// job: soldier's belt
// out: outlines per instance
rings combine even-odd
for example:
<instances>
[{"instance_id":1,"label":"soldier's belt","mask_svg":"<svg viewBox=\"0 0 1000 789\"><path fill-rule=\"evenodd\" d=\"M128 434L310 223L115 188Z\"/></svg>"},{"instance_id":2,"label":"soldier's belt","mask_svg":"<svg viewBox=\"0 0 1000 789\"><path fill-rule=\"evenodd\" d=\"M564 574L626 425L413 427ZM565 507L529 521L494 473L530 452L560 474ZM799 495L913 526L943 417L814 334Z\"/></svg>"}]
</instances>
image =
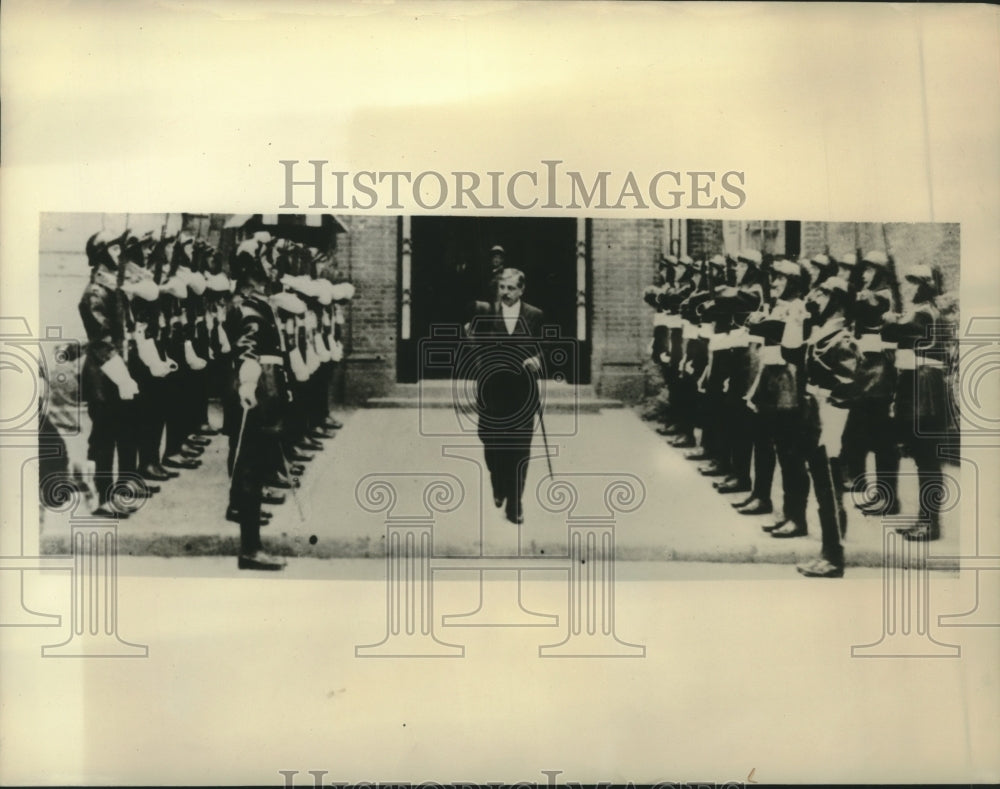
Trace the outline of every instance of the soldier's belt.
<instances>
[{"instance_id":1,"label":"soldier's belt","mask_svg":"<svg viewBox=\"0 0 1000 789\"><path fill-rule=\"evenodd\" d=\"M259 357L258 362L262 365L266 364L275 365L283 365L284 361L282 357L274 355L263 355Z\"/></svg>"},{"instance_id":2,"label":"soldier's belt","mask_svg":"<svg viewBox=\"0 0 1000 789\"><path fill-rule=\"evenodd\" d=\"M665 327L669 325L667 320L669 316L664 313L660 312L655 312L653 315L653 324L655 328L661 326Z\"/></svg>"},{"instance_id":3,"label":"soldier's belt","mask_svg":"<svg viewBox=\"0 0 1000 789\"><path fill-rule=\"evenodd\" d=\"M698 332L697 336L707 339L711 339L715 333L711 325L702 325L698 327Z\"/></svg>"},{"instance_id":4,"label":"soldier's belt","mask_svg":"<svg viewBox=\"0 0 1000 789\"><path fill-rule=\"evenodd\" d=\"M744 328L732 329L728 334L729 339L728 343L728 347L732 348L741 347L748 347L750 342L750 336L748 331Z\"/></svg>"},{"instance_id":5,"label":"soldier's belt","mask_svg":"<svg viewBox=\"0 0 1000 789\"><path fill-rule=\"evenodd\" d=\"M785 360L782 353L782 348L779 344L770 346L766 345L760 349L760 361L765 366L770 366L785 365Z\"/></svg>"},{"instance_id":6,"label":"soldier's belt","mask_svg":"<svg viewBox=\"0 0 1000 789\"><path fill-rule=\"evenodd\" d=\"M698 326L690 322L691 321L682 320L682 337L685 339L694 339L698 337Z\"/></svg>"},{"instance_id":7,"label":"soldier's belt","mask_svg":"<svg viewBox=\"0 0 1000 789\"><path fill-rule=\"evenodd\" d=\"M670 328L682 328L683 322L679 314L675 314L663 313L664 317L664 325Z\"/></svg>"},{"instance_id":8,"label":"soldier's belt","mask_svg":"<svg viewBox=\"0 0 1000 789\"><path fill-rule=\"evenodd\" d=\"M868 333L862 335L858 341L858 348L863 353L880 353L883 349L883 342L880 335L876 333Z\"/></svg>"},{"instance_id":9,"label":"soldier's belt","mask_svg":"<svg viewBox=\"0 0 1000 789\"><path fill-rule=\"evenodd\" d=\"M926 367L932 367L940 369L945 369L945 364L939 360L924 356L918 355L911 349L900 349L896 351L895 365L898 370L915 370L917 366Z\"/></svg>"},{"instance_id":10,"label":"soldier's belt","mask_svg":"<svg viewBox=\"0 0 1000 789\"><path fill-rule=\"evenodd\" d=\"M715 351L724 350L729 348L729 335L726 333L717 333L712 335L709 337L708 350Z\"/></svg>"}]
</instances>

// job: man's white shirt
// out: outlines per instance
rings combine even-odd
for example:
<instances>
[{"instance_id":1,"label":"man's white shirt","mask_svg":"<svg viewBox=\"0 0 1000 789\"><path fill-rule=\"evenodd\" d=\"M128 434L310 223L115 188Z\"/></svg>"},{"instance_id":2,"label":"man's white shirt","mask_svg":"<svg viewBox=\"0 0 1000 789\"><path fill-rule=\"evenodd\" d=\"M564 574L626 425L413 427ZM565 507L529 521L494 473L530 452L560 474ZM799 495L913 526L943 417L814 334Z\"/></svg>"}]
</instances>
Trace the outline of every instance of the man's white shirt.
<instances>
[{"instance_id":1,"label":"man's white shirt","mask_svg":"<svg viewBox=\"0 0 1000 789\"><path fill-rule=\"evenodd\" d=\"M508 334L511 335L514 333L520 313L520 300L516 303L509 307L501 302L501 311Z\"/></svg>"}]
</instances>

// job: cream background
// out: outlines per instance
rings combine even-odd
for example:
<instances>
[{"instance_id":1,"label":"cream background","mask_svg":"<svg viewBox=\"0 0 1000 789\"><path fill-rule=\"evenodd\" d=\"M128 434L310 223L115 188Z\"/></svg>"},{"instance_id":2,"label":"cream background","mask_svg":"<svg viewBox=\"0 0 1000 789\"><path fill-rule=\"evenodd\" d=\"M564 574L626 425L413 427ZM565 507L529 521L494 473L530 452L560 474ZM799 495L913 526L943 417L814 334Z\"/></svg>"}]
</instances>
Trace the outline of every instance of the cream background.
<instances>
[{"instance_id":1,"label":"cream background","mask_svg":"<svg viewBox=\"0 0 1000 789\"><path fill-rule=\"evenodd\" d=\"M587 171L744 170L748 200L741 211L697 214L723 217L962 222L962 316L996 315L1000 240L1000 40L996 7L852 5L192 2L118 3L6 1L2 7L1 316L24 315L36 329L38 216L41 211L269 211L284 199L280 159L329 159L333 170L539 170L542 158L562 158L565 168ZM35 632L0 630L0 782L276 783L279 769L328 769L326 780L544 780L541 769L563 770L560 780L743 780L753 767L757 781L995 781L998 777L998 630L950 629L936 635L964 648L956 660L850 660L849 645L877 638L879 583L861 580L828 585L800 581L631 584L621 593L631 635L645 639L648 657L640 661L540 661L508 642L486 645L462 661L359 661L352 646L370 640L372 622L359 623L352 610L382 588L362 581L269 581L123 578L119 594L129 637L151 645L148 661L41 661ZM0 515L5 531L22 519L17 451L0 452ZM974 588L965 574L933 583L934 612L972 607ZM998 519L992 498L980 521L993 529ZM972 541L975 513L966 511L962 539ZM5 379L4 399L24 394ZM53 606L63 598L52 579Z\"/></svg>"}]
</instances>

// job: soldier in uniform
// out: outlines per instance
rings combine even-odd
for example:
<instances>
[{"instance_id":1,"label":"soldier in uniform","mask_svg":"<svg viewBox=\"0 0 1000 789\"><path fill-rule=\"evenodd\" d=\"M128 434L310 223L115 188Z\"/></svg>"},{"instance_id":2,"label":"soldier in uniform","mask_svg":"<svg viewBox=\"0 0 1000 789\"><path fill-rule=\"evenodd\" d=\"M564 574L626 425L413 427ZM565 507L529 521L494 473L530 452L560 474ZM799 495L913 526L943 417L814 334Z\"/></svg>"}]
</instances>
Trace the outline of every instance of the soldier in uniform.
<instances>
[{"instance_id":1,"label":"soldier in uniform","mask_svg":"<svg viewBox=\"0 0 1000 789\"><path fill-rule=\"evenodd\" d=\"M797 567L799 572L808 577L842 577L844 572L843 539L846 533L846 513L843 506L843 482L839 463L840 443L847 408L856 396L857 375L863 361L857 342L847 325L848 283L838 276L824 278L819 286L810 292L807 303L811 318L807 349L808 398L812 398L809 404L806 433L812 444L809 449L808 464L817 499L822 537L821 557Z\"/></svg>"},{"instance_id":2,"label":"soldier in uniform","mask_svg":"<svg viewBox=\"0 0 1000 789\"><path fill-rule=\"evenodd\" d=\"M260 534L264 522L261 509L264 486L273 470L274 456L283 430L289 402L282 333L268 295L271 280L264 261L254 243L237 250L234 268L241 299L233 319L235 340L233 360L233 382L226 407L226 428L230 438L230 463L231 484L227 519L237 518L240 528L239 569L281 570L286 561L264 552Z\"/></svg>"},{"instance_id":3,"label":"soldier in uniform","mask_svg":"<svg viewBox=\"0 0 1000 789\"><path fill-rule=\"evenodd\" d=\"M686 432L671 444L682 448L693 447L684 457L693 460L709 460L703 446L695 446L694 427L702 427L702 402L701 381L708 363L708 341L702 331L702 306L712 299L713 295L708 264L704 261L695 261L691 267L694 273L689 293L679 306L679 311L682 318L682 338L684 342L684 352L680 364L684 404L690 421L686 425Z\"/></svg>"},{"instance_id":4,"label":"soldier in uniform","mask_svg":"<svg viewBox=\"0 0 1000 789\"><path fill-rule=\"evenodd\" d=\"M755 250L741 250L735 255L734 284L723 289L716 299L717 308L728 316L729 328L725 342L728 352L729 373L724 394L721 414L725 432L728 437L729 454L728 459L729 475L715 486L719 493L745 493L751 491L751 477L750 468L753 444L752 433L754 415L745 400L755 373L750 354L749 334L746 327L750 315L758 311L763 301L763 290L760 279L761 254Z\"/></svg>"},{"instance_id":5,"label":"soldier in uniform","mask_svg":"<svg viewBox=\"0 0 1000 789\"><path fill-rule=\"evenodd\" d=\"M653 335L650 347L651 359L660 372L664 387L668 392L672 376L672 370L668 353L669 339L668 319L663 296L671 290L674 271L672 264L677 259L672 256L660 256L658 267L653 284L645 289L643 296L644 302L654 309L652 320L653 324ZM657 430L660 435L674 434L665 425L670 422L669 415Z\"/></svg>"},{"instance_id":6,"label":"soldier in uniform","mask_svg":"<svg viewBox=\"0 0 1000 789\"><path fill-rule=\"evenodd\" d=\"M940 509L943 487L941 462L937 450L948 423L948 403L946 374L949 336L945 333L936 299L941 295L940 276L930 265L917 265L908 270L904 278L908 307L902 314L886 313L883 335L899 344L895 356L897 376L894 398L894 423L900 440L909 450L917 467L919 483L919 512L914 523L902 530L903 537L909 540L937 540L940 536Z\"/></svg>"},{"instance_id":7,"label":"soldier in uniform","mask_svg":"<svg viewBox=\"0 0 1000 789\"><path fill-rule=\"evenodd\" d=\"M131 403L140 391L138 385L129 373L126 359L127 349L123 295L119 291L118 273L123 242L122 235L101 231L88 239L86 251L91 268L91 277L78 306L88 342L81 378L82 395L88 404L91 428L88 444L88 459L94 463L98 505L94 514L106 517L126 518L136 509L122 498L111 496L115 483L114 462L117 449L119 477L135 469L129 468L134 451L134 440L127 415Z\"/></svg>"},{"instance_id":8,"label":"soldier in uniform","mask_svg":"<svg viewBox=\"0 0 1000 789\"><path fill-rule=\"evenodd\" d=\"M804 331L807 314L803 299L806 291L807 275L798 264L785 259L773 262L771 273L771 296L776 302L768 317L749 325L748 330L764 339L761 351L761 368L748 396L759 412L763 428L773 439L775 450L782 474L783 500L783 514L776 522L762 528L776 538L791 538L807 534L805 512L809 489L809 477L806 465L806 448L803 443L804 421L805 360Z\"/></svg>"},{"instance_id":9,"label":"soldier in uniform","mask_svg":"<svg viewBox=\"0 0 1000 789\"><path fill-rule=\"evenodd\" d=\"M685 350L684 322L680 312L681 304L693 291L694 285L692 275L693 260L687 254L674 258L668 255L668 261L673 267L672 286L659 296L659 305L664 312L667 331L669 378L668 384L671 424L664 427L663 434L676 436L670 443L681 446L694 446L692 406L690 394L681 365Z\"/></svg>"},{"instance_id":10,"label":"soldier in uniform","mask_svg":"<svg viewBox=\"0 0 1000 789\"><path fill-rule=\"evenodd\" d=\"M897 482L900 458L895 433L890 420L890 408L895 391L895 372L891 354L882 336L885 314L890 311L892 302L892 285L887 256L878 250L866 254L861 264L858 286L853 305L853 328L864 358L859 374L859 396L849 410L842 440L841 458L847 482L857 492L865 492L865 501L859 507L867 515L882 515L899 513ZM868 490L865 480L866 457L871 452L875 453L876 481L874 488Z\"/></svg>"}]
</instances>

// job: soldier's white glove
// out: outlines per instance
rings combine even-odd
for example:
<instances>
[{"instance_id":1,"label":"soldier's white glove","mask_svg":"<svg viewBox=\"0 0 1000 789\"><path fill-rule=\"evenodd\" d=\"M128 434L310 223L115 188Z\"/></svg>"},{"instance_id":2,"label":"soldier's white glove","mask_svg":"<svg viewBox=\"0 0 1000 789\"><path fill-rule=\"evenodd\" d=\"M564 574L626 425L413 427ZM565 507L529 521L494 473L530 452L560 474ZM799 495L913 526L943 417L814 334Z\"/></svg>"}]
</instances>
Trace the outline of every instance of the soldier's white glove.
<instances>
[{"instance_id":1,"label":"soldier's white glove","mask_svg":"<svg viewBox=\"0 0 1000 789\"><path fill-rule=\"evenodd\" d=\"M289 360L293 375L298 382L302 383L309 379L309 372L307 368L306 363L301 354L297 346L289 351Z\"/></svg>"},{"instance_id":2,"label":"soldier's white glove","mask_svg":"<svg viewBox=\"0 0 1000 789\"><path fill-rule=\"evenodd\" d=\"M159 288L152 279L145 279L135 282L125 281L122 286L123 291L131 298L138 297L144 301L151 302L157 300L159 293Z\"/></svg>"},{"instance_id":3,"label":"soldier's white glove","mask_svg":"<svg viewBox=\"0 0 1000 789\"><path fill-rule=\"evenodd\" d=\"M248 410L253 408L258 404L255 396L256 385L248 383L244 384L241 383L238 389L240 402L243 407Z\"/></svg>"},{"instance_id":4,"label":"soldier's white glove","mask_svg":"<svg viewBox=\"0 0 1000 789\"><path fill-rule=\"evenodd\" d=\"M223 354L227 354L232 350L228 338L228 336L223 326L220 324L218 327L218 334L220 349Z\"/></svg>"},{"instance_id":5,"label":"soldier's white glove","mask_svg":"<svg viewBox=\"0 0 1000 789\"><path fill-rule=\"evenodd\" d=\"M207 366L207 362L199 357L195 352L191 341L187 340L184 344L185 361L192 370L198 371L203 369Z\"/></svg>"},{"instance_id":6,"label":"soldier's white glove","mask_svg":"<svg viewBox=\"0 0 1000 789\"><path fill-rule=\"evenodd\" d=\"M101 367L102 372L116 384L120 396L122 400L132 400L139 392L138 384L131 377L122 357L116 354L103 365Z\"/></svg>"},{"instance_id":7,"label":"soldier's white glove","mask_svg":"<svg viewBox=\"0 0 1000 789\"><path fill-rule=\"evenodd\" d=\"M252 359L248 359L241 364L238 372L239 380L238 392L241 405L248 410L256 406L257 402L255 394L257 383L262 372L260 364L256 361Z\"/></svg>"},{"instance_id":8,"label":"soldier's white glove","mask_svg":"<svg viewBox=\"0 0 1000 789\"><path fill-rule=\"evenodd\" d=\"M331 360L334 362L340 362L344 356L344 351L342 343L338 340L334 340L331 349Z\"/></svg>"},{"instance_id":9,"label":"soldier's white glove","mask_svg":"<svg viewBox=\"0 0 1000 789\"><path fill-rule=\"evenodd\" d=\"M164 377L176 368L176 364L172 362L169 364L162 360L156 348L155 343L150 337L141 337L137 339L137 349L140 360L147 366L153 376L159 378ZM169 365L173 364L173 369Z\"/></svg>"}]
</instances>

